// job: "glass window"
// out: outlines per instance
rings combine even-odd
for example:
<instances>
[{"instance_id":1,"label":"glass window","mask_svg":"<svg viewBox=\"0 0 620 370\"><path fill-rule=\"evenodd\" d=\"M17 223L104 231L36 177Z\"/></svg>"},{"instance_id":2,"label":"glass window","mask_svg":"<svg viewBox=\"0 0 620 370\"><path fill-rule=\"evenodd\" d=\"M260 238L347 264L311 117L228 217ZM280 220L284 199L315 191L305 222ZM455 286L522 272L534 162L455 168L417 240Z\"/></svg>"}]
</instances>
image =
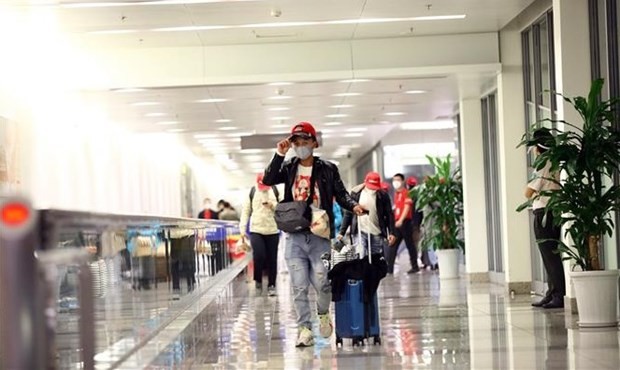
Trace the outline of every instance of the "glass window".
<instances>
[{"instance_id":1,"label":"glass window","mask_svg":"<svg viewBox=\"0 0 620 370\"><path fill-rule=\"evenodd\" d=\"M535 56L534 47L534 33L532 29L528 33L529 55L528 59L529 61L529 65L528 69L529 75L529 82L530 86L529 90L529 99L532 103L536 101L536 89L535 68L535 64L534 60Z\"/></svg>"},{"instance_id":2,"label":"glass window","mask_svg":"<svg viewBox=\"0 0 620 370\"><path fill-rule=\"evenodd\" d=\"M548 24L546 20L544 20L539 24L540 46L540 59L541 83L542 105L551 108L551 103L549 90L551 89L550 59L549 48L549 39Z\"/></svg>"}]
</instances>

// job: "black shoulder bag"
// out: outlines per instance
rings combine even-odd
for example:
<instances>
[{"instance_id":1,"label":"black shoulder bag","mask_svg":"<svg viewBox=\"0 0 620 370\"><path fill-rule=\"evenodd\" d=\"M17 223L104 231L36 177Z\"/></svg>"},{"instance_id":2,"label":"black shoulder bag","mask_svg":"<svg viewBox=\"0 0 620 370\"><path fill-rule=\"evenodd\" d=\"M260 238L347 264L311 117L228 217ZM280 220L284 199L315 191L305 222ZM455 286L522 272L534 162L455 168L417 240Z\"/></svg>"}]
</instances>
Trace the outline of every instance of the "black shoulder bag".
<instances>
[{"instance_id":1,"label":"black shoulder bag","mask_svg":"<svg viewBox=\"0 0 620 370\"><path fill-rule=\"evenodd\" d=\"M311 204L312 204L315 190L315 171L316 163L314 163L310 183L310 192L307 201L296 201L282 202L278 203L275 209L275 220L279 230L290 233L296 233L306 231L310 229L312 217Z\"/></svg>"}]
</instances>

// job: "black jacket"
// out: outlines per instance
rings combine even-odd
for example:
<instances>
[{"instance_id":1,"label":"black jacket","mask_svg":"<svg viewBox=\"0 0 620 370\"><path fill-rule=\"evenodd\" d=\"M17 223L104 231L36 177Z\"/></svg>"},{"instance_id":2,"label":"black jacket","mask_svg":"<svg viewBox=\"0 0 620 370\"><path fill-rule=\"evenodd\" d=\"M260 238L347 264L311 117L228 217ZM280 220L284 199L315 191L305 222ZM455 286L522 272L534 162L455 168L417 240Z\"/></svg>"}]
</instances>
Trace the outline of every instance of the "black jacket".
<instances>
[{"instance_id":1,"label":"black jacket","mask_svg":"<svg viewBox=\"0 0 620 370\"><path fill-rule=\"evenodd\" d=\"M379 223L379 227L381 231L381 236L386 237L391 234L394 234L395 226L394 216L392 210L392 205L391 200L388 194L381 190L376 191L376 206ZM352 235L357 233L357 218L353 218L353 214L350 212L344 212L344 215L341 227L339 233L344 236L350 225L351 227L351 233ZM359 202L361 192L364 188L363 184L354 188L351 193L351 197L357 202Z\"/></svg>"},{"instance_id":2,"label":"black jacket","mask_svg":"<svg viewBox=\"0 0 620 370\"><path fill-rule=\"evenodd\" d=\"M359 259L338 263L328 272L328 276L332 289L332 301L337 302L341 300L349 280L362 280L364 289L363 298L363 303L370 303L375 295L377 291L380 281L387 275L387 263L382 254L372 254L372 264L370 264L367 258Z\"/></svg>"},{"instance_id":3,"label":"black jacket","mask_svg":"<svg viewBox=\"0 0 620 370\"><path fill-rule=\"evenodd\" d=\"M352 211L357 204L350 196L341 180L338 168L332 163L314 156L313 173L317 175L315 181L319 190L321 209L325 210L329 217L330 223L331 237L335 237L333 206L333 201L334 197L341 207L347 210ZM289 161L284 162L284 157L276 153L268 166L264 172L263 184L269 186L284 183L285 187L283 202L288 202L293 201L292 191L300 160L296 156Z\"/></svg>"}]
</instances>

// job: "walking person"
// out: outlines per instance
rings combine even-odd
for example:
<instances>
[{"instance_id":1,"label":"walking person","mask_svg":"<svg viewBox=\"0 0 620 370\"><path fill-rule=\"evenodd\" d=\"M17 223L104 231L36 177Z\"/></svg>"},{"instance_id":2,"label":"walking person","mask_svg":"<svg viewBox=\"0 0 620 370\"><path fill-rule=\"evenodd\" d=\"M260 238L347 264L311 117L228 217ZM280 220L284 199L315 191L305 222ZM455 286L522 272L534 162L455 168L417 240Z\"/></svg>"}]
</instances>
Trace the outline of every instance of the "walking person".
<instances>
[{"instance_id":1,"label":"walking person","mask_svg":"<svg viewBox=\"0 0 620 370\"><path fill-rule=\"evenodd\" d=\"M394 243L395 239L394 232L394 220L391 201L389 196L385 191L381 190L381 181L380 174L376 172L369 172L366 176L363 184L358 185L351 190L351 197L367 210L368 214L355 219L350 212L345 212L341 228L339 232L338 239L342 239L345 235L349 227L351 227L351 235L357 235L359 226L362 234L362 240L358 242L361 247L360 249L364 251L368 251L368 234L370 234L371 254L383 254L385 248Z\"/></svg>"},{"instance_id":2,"label":"walking person","mask_svg":"<svg viewBox=\"0 0 620 370\"><path fill-rule=\"evenodd\" d=\"M252 187L248 196L245 200L243 207L239 227L242 234L249 233L249 238L252 248L254 267L254 277L256 294L261 296L263 288L263 272L265 268L267 269L268 281L267 290L269 296L276 296L277 263L278 255L279 233L274 217L274 211L279 199L278 200L277 188L263 185L263 174L259 174L256 179L256 184Z\"/></svg>"},{"instance_id":3,"label":"walking person","mask_svg":"<svg viewBox=\"0 0 620 370\"><path fill-rule=\"evenodd\" d=\"M418 255L416 246L413 237L413 213L414 207L413 200L410 198L404 182L405 178L403 174L397 173L393 178L393 186L395 190L394 201L395 237L395 243L385 248L385 254L388 265L388 274L393 274L395 262L399 245L404 239L410 258L411 268L407 273L412 274L420 271L418 264Z\"/></svg>"},{"instance_id":4,"label":"walking person","mask_svg":"<svg viewBox=\"0 0 620 370\"><path fill-rule=\"evenodd\" d=\"M336 165L313 155L313 150L319 146L315 129L310 123L302 122L293 126L290 136L277 144L277 151L265 171L263 181L265 185L285 184L283 202L301 201L311 202L314 207L324 210L329 218L330 233L329 238L319 237L307 229L285 234L285 255L294 294L294 306L297 314L298 334L296 347L305 347L314 345L314 337L312 331L312 312L308 296L310 284L316 291L320 335L326 338L332 335L333 326L329 311L331 299L331 287L327 277L328 269L321 258L330 253L330 238L335 237L333 206L333 197L345 209L361 215L365 210L352 199L345 188ZM297 155L285 163L284 157L291 147Z\"/></svg>"},{"instance_id":5,"label":"walking person","mask_svg":"<svg viewBox=\"0 0 620 370\"><path fill-rule=\"evenodd\" d=\"M564 297L566 292L564 271L561 255L558 251L558 241L561 235L561 228L555 224L552 212L546 209L549 198L545 196L538 196L539 192L559 189L558 184L547 179L555 179L559 182L559 173L550 173L550 162L545 167L535 172L535 178L526 186L525 195L528 199L536 197L533 201L532 207L534 215L534 231L538 246L548 278L548 289L545 295L540 301L531 304L535 307L542 307L547 309L564 307ZM535 131L533 135L538 142L534 149L537 156L543 153L549 148L545 144L554 138L548 129L542 128Z\"/></svg>"}]
</instances>

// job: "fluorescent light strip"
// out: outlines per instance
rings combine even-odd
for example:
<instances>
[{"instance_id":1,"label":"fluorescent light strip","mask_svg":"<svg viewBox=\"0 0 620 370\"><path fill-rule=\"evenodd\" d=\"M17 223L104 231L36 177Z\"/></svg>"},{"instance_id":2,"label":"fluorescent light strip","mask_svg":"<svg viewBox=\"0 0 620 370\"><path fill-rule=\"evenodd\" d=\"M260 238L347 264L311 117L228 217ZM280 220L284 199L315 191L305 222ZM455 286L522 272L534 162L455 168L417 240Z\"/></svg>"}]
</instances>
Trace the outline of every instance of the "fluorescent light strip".
<instances>
[{"instance_id":1,"label":"fluorescent light strip","mask_svg":"<svg viewBox=\"0 0 620 370\"><path fill-rule=\"evenodd\" d=\"M233 2L251 2L257 0L144 0L146 1L122 2L95 2L73 3L66 3L58 5L62 8L90 8L113 7L144 6L163 5L175 5L198 4L214 3Z\"/></svg>"},{"instance_id":2,"label":"fluorescent light strip","mask_svg":"<svg viewBox=\"0 0 620 370\"><path fill-rule=\"evenodd\" d=\"M312 26L329 25L369 24L380 23L388 23L418 21L449 20L465 19L466 15L464 13L459 15L446 15L399 18L367 18L321 21L280 22L275 22L235 25L220 25L198 26L190 26L172 27L156 28L144 31L161 32L177 32L200 31L205 31L231 29L245 29L249 28L253 29L264 28L304 27ZM133 30L108 30L104 31L94 31L89 33L106 33L135 31Z\"/></svg>"},{"instance_id":3,"label":"fluorescent light strip","mask_svg":"<svg viewBox=\"0 0 620 370\"><path fill-rule=\"evenodd\" d=\"M354 93L350 92L352 93L340 93L334 94L331 96L340 97L358 96L362 95L362 93Z\"/></svg>"},{"instance_id":4,"label":"fluorescent light strip","mask_svg":"<svg viewBox=\"0 0 620 370\"><path fill-rule=\"evenodd\" d=\"M353 83L366 82L371 81L368 79L350 79L346 80L342 80L339 82L346 83Z\"/></svg>"},{"instance_id":5,"label":"fluorescent light strip","mask_svg":"<svg viewBox=\"0 0 620 370\"><path fill-rule=\"evenodd\" d=\"M216 103L225 102L229 100L227 99L215 98L211 98L209 99L205 99L196 101L199 103Z\"/></svg>"},{"instance_id":6,"label":"fluorescent light strip","mask_svg":"<svg viewBox=\"0 0 620 370\"><path fill-rule=\"evenodd\" d=\"M342 108L350 108L354 107L354 105L346 104L343 104L339 105L333 105L329 107L332 108L339 109Z\"/></svg>"},{"instance_id":7,"label":"fluorescent light strip","mask_svg":"<svg viewBox=\"0 0 620 370\"><path fill-rule=\"evenodd\" d=\"M288 107L272 107L274 108L270 108L267 110L272 111L286 111L291 109Z\"/></svg>"}]
</instances>

